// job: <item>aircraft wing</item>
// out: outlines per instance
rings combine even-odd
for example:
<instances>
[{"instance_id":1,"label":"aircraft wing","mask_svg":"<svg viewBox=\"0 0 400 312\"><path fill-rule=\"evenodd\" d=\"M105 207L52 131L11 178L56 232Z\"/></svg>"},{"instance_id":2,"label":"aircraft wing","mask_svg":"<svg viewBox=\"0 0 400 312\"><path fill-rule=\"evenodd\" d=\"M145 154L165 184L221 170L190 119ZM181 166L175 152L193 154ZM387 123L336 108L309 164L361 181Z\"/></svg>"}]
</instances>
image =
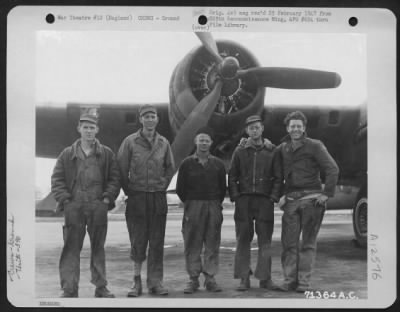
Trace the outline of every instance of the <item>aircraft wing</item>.
<instances>
[{"instance_id":1,"label":"aircraft wing","mask_svg":"<svg viewBox=\"0 0 400 312\"><path fill-rule=\"evenodd\" d=\"M122 141L127 136L137 131L141 126L139 121L138 110L143 103L131 104L96 104L70 103L63 107L38 106L36 110L36 157L56 158L64 148L72 144L75 140L79 138L79 134L76 130L78 123L80 114L84 111L94 111L99 117L99 126L100 130L97 136L101 143L108 146L116 153ZM171 142L172 138L171 129L168 117L168 103L157 103L153 106L156 106L160 120L157 131Z\"/></svg>"}]
</instances>

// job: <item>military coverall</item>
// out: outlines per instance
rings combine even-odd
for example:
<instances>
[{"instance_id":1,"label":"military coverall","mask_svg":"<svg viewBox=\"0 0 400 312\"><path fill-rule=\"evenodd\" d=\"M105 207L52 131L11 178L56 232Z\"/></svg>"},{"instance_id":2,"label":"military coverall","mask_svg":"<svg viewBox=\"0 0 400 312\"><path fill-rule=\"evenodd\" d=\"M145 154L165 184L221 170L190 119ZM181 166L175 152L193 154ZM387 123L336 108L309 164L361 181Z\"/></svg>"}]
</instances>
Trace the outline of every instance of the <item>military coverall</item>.
<instances>
[{"instance_id":1,"label":"military coverall","mask_svg":"<svg viewBox=\"0 0 400 312\"><path fill-rule=\"evenodd\" d=\"M163 258L166 218L168 209L166 195L166 190L175 171L173 158L170 145L167 139L157 133L152 143L142 135L142 129L124 139L120 147L117 158L121 176L121 185L126 195L128 195L126 211L126 221L131 244L131 260L142 263L146 258L146 250L149 245L147 267L147 287L151 288L159 285L163 278Z\"/></svg>"},{"instance_id":2,"label":"military coverall","mask_svg":"<svg viewBox=\"0 0 400 312\"><path fill-rule=\"evenodd\" d=\"M222 209L221 203L224 199L226 191L226 173L224 165L222 161L216 157L209 155L207 162L203 166L199 161L198 156L195 154L186 158L182 163L179 170L177 180L176 190L179 197L184 204L184 214L182 224L182 231L184 242L184 249L186 264L186 270L191 278L197 278L202 272L207 276L213 276L218 272L219 252L221 237L221 228L223 220ZM204 260L202 265L201 255L203 244L205 249L204 256Z\"/></svg>"},{"instance_id":3,"label":"military coverall","mask_svg":"<svg viewBox=\"0 0 400 312\"><path fill-rule=\"evenodd\" d=\"M282 218L282 245L283 249L281 258L286 286L310 288L310 281L316 254L316 240L324 215L326 205L317 204L316 199L317 194L324 194L331 198L334 194L339 171L336 163L321 141L308 138L305 134L298 147L294 148L291 143L289 135L285 137L282 144L278 148L282 158L285 184L285 205L281 208L284 212ZM325 186L323 190L320 176L320 170L325 174ZM300 245L299 241L302 231L302 241Z\"/></svg>"},{"instance_id":4,"label":"military coverall","mask_svg":"<svg viewBox=\"0 0 400 312\"><path fill-rule=\"evenodd\" d=\"M52 184L52 191L61 209L64 210L65 224L63 228L64 245L61 256L59 266L61 285L63 291L77 295L80 275L80 254L87 229L90 238L91 252L90 268L91 272L91 282L98 288L107 285L105 265L105 253L104 248L107 231L107 212L114 207L114 201L119 192L119 174L113 152L96 139L94 153L86 156L81 147L79 140L63 151L58 158L51 178ZM110 205L103 202L105 196L110 200ZM70 202L65 203L66 199Z\"/></svg>"},{"instance_id":5,"label":"military coverall","mask_svg":"<svg viewBox=\"0 0 400 312\"><path fill-rule=\"evenodd\" d=\"M235 201L235 211L234 216L236 232L237 246L235 257L234 272L234 278L247 278L252 272L250 266L250 245L254 235L254 226L257 235L258 243L258 258L255 273L255 277L261 280L271 280L271 244L274 222L274 203L279 200L282 183L282 177L280 159L277 155L275 146L265 138L263 146L255 146L249 138L245 143L238 146L233 154L229 174L229 192L232 201Z\"/></svg>"}]
</instances>

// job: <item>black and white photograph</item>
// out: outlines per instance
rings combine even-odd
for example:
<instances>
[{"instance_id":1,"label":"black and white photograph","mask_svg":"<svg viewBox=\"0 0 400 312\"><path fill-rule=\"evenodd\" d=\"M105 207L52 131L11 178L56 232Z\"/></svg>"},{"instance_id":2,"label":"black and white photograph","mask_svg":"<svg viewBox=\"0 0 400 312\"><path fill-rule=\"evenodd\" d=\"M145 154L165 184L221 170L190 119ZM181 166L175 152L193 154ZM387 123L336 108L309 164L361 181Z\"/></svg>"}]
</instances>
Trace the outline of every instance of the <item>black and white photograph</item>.
<instances>
[{"instance_id":1,"label":"black and white photograph","mask_svg":"<svg viewBox=\"0 0 400 312\"><path fill-rule=\"evenodd\" d=\"M8 81L8 129L7 166L13 175L7 175L7 231L8 297L14 306L89 307L347 307L388 306L393 303L395 287L396 180L395 143L395 82L394 15L389 11L298 8L217 8L19 7L9 14ZM383 285L390 290L377 296ZM27 194L17 190L27 186Z\"/></svg>"}]
</instances>

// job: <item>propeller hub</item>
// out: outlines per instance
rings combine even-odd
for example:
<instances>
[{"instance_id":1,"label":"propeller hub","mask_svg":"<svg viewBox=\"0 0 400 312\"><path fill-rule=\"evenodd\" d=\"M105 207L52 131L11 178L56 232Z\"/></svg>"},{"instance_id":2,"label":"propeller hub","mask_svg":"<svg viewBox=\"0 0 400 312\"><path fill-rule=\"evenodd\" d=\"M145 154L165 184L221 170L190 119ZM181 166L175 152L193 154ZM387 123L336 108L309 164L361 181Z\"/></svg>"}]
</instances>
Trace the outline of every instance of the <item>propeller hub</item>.
<instances>
[{"instance_id":1,"label":"propeller hub","mask_svg":"<svg viewBox=\"0 0 400 312\"><path fill-rule=\"evenodd\" d=\"M224 58L221 64L220 75L225 79L231 79L235 78L237 72L240 67L239 61L234 57L233 56L229 56L225 58Z\"/></svg>"},{"instance_id":2,"label":"propeller hub","mask_svg":"<svg viewBox=\"0 0 400 312\"><path fill-rule=\"evenodd\" d=\"M218 81L222 81L222 86L219 99L215 111L224 115L234 114L247 107L253 103L253 101L261 89L259 88L253 75L249 75L242 77L238 76L239 70L256 67L259 65L252 54L243 47L235 43L227 41L221 41L217 43L219 54L222 58L220 62L216 61L204 47L199 48L190 56L190 66L188 78L191 90L195 98L200 101L212 90Z\"/></svg>"},{"instance_id":3,"label":"propeller hub","mask_svg":"<svg viewBox=\"0 0 400 312\"><path fill-rule=\"evenodd\" d=\"M207 77L207 85L210 90L213 89L218 80L223 80L223 84L221 92L221 96L223 96L227 97L232 95L236 93L239 88L240 88L241 82L239 79L235 78L230 78L222 77L220 70L215 66L208 74Z\"/></svg>"}]
</instances>

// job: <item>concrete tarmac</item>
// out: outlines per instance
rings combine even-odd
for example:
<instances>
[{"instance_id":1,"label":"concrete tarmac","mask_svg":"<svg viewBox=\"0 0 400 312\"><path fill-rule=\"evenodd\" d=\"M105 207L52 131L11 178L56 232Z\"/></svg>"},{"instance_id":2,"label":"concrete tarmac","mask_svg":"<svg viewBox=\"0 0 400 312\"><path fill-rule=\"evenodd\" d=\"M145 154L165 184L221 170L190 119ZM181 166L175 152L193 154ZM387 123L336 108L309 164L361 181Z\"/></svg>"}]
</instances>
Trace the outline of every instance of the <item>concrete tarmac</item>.
<instances>
[{"instance_id":1,"label":"concrete tarmac","mask_svg":"<svg viewBox=\"0 0 400 312\"><path fill-rule=\"evenodd\" d=\"M318 238L317 258L312 280L314 290L337 295L354 296L361 299L367 297L367 250L355 247L350 211L327 211ZM183 241L181 232L182 216L182 209L172 207L168 215L165 240L164 267L164 286L169 289L169 298L305 298L305 294L292 292L268 291L259 288L258 280L251 278L251 287L250 291L240 292L236 290L240 280L233 279L233 267L235 248L235 231L233 217L233 209L224 209L224 220L222 228L219 272L216 276L217 283L223 288L223 292L215 293L207 292L202 286L198 292L190 295L183 294L183 290L188 279L183 253ZM57 298L61 292L59 281L58 268L59 259L63 245L62 236L63 218L36 218L36 297L41 298ZM108 287L118 298L125 298L133 279L133 264L129 257L130 251L130 245L124 215L120 214L109 214L109 221L106 245L106 260ZM94 287L90 282L90 247L87 234L81 254L81 272L79 292L79 297L88 298L93 298L94 292ZM272 246L272 279L278 283L282 282L283 277L280 260L281 248L280 238L281 232L281 218L282 212L276 209L275 214L275 223ZM145 262L142 269L142 279L144 283L144 293L142 298L155 298L147 293L146 284L146 267ZM255 236L252 245L252 268L254 271L257 255L257 245ZM203 276L199 281L203 283Z\"/></svg>"}]
</instances>

